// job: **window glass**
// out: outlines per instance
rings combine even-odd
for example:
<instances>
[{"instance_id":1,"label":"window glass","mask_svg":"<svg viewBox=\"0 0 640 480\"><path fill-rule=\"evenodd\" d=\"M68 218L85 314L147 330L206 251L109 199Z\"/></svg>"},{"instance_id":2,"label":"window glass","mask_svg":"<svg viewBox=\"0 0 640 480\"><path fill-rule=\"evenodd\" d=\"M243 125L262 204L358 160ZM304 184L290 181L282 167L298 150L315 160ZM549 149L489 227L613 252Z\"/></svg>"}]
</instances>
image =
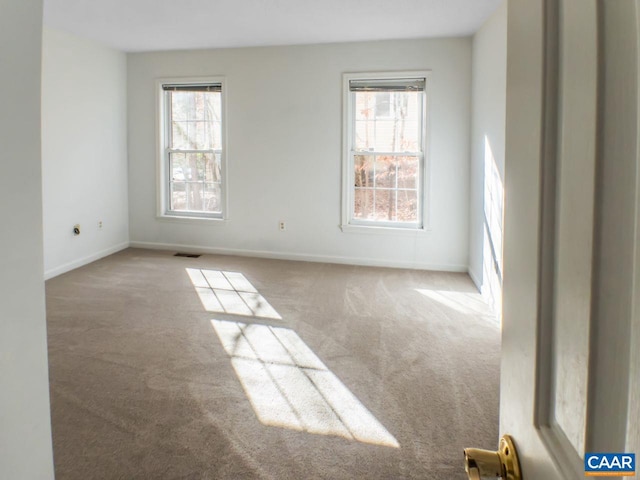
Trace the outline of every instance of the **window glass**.
<instances>
[{"instance_id":1,"label":"window glass","mask_svg":"<svg viewBox=\"0 0 640 480\"><path fill-rule=\"evenodd\" d=\"M223 214L223 193L224 189L223 168L223 144L222 85L174 84L162 86L164 98L165 135L164 156L166 191L163 209L166 215L216 217L221 218Z\"/></svg>"},{"instance_id":2,"label":"window glass","mask_svg":"<svg viewBox=\"0 0 640 480\"><path fill-rule=\"evenodd\" d=\"M352 179L350 190L343 198L349 199L349 223L359 225L398 226L410 228L418 228L423 226L422 212L424 156L424 125L426 97L425 92L426 78L396 79L392 78L368 79L349 80L349 106L347 118L349 171Z\"/></svg>"}]
</instances>

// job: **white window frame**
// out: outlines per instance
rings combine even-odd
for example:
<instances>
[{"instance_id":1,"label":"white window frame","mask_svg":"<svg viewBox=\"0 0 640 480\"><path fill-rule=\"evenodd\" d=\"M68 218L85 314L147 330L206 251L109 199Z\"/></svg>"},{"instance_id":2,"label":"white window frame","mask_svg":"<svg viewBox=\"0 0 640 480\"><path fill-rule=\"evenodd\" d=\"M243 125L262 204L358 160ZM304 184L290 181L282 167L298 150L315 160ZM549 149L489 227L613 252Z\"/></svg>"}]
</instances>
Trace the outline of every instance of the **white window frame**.
<instances>
[{"instance_id":1,"label":"white window frame","mask_svg":"<svg viewBox=\"0 0 640 480\"><path fill-rule=\"evenodd\" d=\"M182 77L162 78L156 80L157 112L157 204L157 218L163 220L174 220L184 222L203 222L222 223L227 221L229 217L228 186L227 175L227 159L228 155L226 101L227 91L226 80L224 76L210 76L206 77ZM221 150L220 154L221 170L221 212L183 212L170 210L170 164L169 153L181 152L177 150L169 149L170 130L170 108L168 104L168 97L164 91L163 86L169 84L186 85L221 84Z\"/></svg>"},{"instance_id":2,"label":"white window frame","mask_svg":"<svg viewBox=\"0 0 640 480\"><path fill-rule=\"evenodd\" d=\"M430 230L429 221L429 159L428 124L430 71L417 71L347 73L343 74L343 125L342 196L341 229L345 232L413 234L426 232ZM419 154L420 161L418 211L418 222L396 222L354 219L354 174L353 159L355 154L360 153L353 150L355 138L354 126L355 122L355 96L350 93L350 80L382 80L407 79L409 78L425 78L425 86L422 109L422 134L421 139L422 145L421 152L406 152L410 154Z\"/></svg>"}]
</instances>

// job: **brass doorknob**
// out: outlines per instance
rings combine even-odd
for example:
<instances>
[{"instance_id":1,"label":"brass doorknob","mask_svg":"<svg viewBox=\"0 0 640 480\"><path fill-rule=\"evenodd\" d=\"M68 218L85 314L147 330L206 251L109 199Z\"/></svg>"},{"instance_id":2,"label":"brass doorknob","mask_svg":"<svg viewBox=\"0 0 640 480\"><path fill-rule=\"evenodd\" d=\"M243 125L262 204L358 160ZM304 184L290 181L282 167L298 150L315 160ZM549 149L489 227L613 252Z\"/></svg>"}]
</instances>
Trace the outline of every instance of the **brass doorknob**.
<instances>
[{"instance_id":1,"label":"brass doorknob","mask_svg":"<svg viewBox=\"0 0 640 480\"><path fill-rule=\"evenodd\" d=\"M505 435L500 439L499 449L496 451L468 448L464 450L465 462L465 469L470 480L480 480L483 478L501 478L504 480L522 480L520 467L516 449L512 439L509 435Z\"/></svg>"}]
</instances>

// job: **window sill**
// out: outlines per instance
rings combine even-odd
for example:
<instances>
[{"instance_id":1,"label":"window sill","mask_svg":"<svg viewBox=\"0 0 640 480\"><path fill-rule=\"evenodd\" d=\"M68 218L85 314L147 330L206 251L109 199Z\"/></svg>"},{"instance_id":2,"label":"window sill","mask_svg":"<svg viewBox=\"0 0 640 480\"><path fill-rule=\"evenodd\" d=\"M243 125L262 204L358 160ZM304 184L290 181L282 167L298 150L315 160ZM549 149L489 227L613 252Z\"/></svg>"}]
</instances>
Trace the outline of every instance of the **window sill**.
<instances>
[{"instance_id":1,"label":"window sill","mask_svg":"<svg viewBox=\"0 0 640 480\"><path fill-rule=\"evenodd\" d=\"M190 224L194 224L214 226L221 226L226 225L229 219L223 218L204 217L192 216L164 215L157 215L156 219L160 221L172 223Z\"/></svg>"},{"instance_id":2,"label":"window sill","mask_svg":"<svg viewBox=\"0 0 640 480\"><path fill-rule=\"evenodd\" d=\"M418 228L387 227L386 226L358 225L344 224L339 226L343 233L371 234L378 235L386 235L409 236L413 237L425 235L430 233L430 229L424 227Z\"/></svg>"}]
</instances>

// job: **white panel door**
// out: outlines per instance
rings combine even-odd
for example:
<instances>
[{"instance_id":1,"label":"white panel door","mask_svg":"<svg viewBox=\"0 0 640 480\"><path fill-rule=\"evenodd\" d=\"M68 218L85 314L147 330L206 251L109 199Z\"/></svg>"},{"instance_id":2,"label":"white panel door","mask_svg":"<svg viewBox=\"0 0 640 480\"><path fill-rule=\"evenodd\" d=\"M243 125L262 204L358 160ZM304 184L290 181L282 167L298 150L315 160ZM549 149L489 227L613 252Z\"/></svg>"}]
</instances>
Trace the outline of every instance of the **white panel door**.
<instances>
[{"instance_id":1,"label":"white panel door","mask_svg":"<svg viewBox=\"0 0 640 480\"><path fill-rule=\"evenodd\" d=\"M505 215L502 366L501 375L501 432L513 435L525 480L584 479L583 459L586 452L639 452L638 434L640 303L640 225L638 139L638 0L508 0L507 120L505 174Z\"/></svg>"}]
</instances>

